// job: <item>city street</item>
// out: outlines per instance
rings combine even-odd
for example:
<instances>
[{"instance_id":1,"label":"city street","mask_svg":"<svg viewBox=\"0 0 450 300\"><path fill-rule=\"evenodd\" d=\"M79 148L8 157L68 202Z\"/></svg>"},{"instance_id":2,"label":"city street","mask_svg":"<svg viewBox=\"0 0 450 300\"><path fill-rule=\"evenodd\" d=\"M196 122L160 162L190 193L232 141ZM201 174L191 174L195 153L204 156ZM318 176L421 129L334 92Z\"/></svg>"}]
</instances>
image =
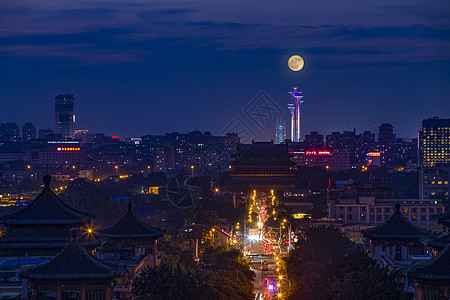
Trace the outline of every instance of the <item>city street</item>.
<instances>
[{"instance_id":1,"label":"city street","mask_svg":"<svg viewBox=\"0 0 450 300\"><path fill-rule=\"evenodd\" d=\"M253 226L247 228L248 234L246 238L247 253L247 258L250 260L252 269L256 275L254 283L255 295L255 299L279 299L279 281L277 271L277 261L280 257L280 250L277 242L273 241L279 237L266 236L268 230L264 226L267 216L267 210L266 201L270 201L270 203L274 203L275 198L273 193L269 196L263 193L259 194L255 190L249 198L250 203L249 208L249 221L254 218Z\"/></svg>"},{"instance_id":2,"label":"city street","mask_svg":"<svg viewBox=\"0 0 450 300\"><path fill-rule=\"evenodd\" d=\"M276 283L275 282L276 274L275 270L276 266L275 262L273 258L265 258L269 256L264 255L264 247L263 242L261 240L253 242L252 249L253 250L248 258L252 263L252 269L255 273L256 277L254 282L255 294L255 299L271 299L275 298L276 293L275 292ZM267 266L268 270L263 271L262 268L264 259L268 262ZM273 290L270 290L270 286L272 286Z\"/></svg>"}]
</instances>

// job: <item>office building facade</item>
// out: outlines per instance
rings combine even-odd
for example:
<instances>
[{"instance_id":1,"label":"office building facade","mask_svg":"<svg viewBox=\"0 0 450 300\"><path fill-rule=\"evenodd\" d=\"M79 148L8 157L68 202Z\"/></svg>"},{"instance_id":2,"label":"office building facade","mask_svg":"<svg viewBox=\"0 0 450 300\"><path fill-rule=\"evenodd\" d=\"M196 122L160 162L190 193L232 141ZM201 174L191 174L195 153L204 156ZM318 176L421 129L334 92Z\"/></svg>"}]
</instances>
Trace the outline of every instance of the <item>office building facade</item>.
<instances>
[{"instance_id":1,"label":"office building facade","mask_svg":"<svg viewBox=\"0 0 450 300\"><path fill-rule=\"evenodd\" d=\"M75 126L75 115L74 110L75 94L60 94L55 96L55 134L61 134L63 138L73 138Z\"/></svg>"}]
</instances>

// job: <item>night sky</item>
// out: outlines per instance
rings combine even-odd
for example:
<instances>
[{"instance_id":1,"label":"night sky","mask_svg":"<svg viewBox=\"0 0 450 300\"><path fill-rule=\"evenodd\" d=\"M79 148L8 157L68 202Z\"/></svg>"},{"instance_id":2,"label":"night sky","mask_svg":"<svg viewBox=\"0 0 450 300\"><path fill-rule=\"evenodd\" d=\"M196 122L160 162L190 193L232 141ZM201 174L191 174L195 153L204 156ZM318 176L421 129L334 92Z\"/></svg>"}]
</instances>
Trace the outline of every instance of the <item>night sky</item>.
<instances>
[{"instance_id":1,"label":"night sky","mask_svg":"<svg viewBox=\"0 0 450 300\"><path fill-rule=\"evenodd\" d=\"M326 134L336 130L379 131L373 126L390 121L399 137L416 137L421 119L435 116L450 118L450 5L448 1L398 1L394 0L368 1L355 0L347 1L324 0L320 1L246 1L238 0L216 1L207 0L191 1L89 1L43 0L39 1L3 0L0 5L0 122L33 122L39 128L54 128L54 95L61 92L77 93L76 105L77 129L89 129L90 133L101 132L122 137L131 137L175 131L210 130L214 135L223 132L238 117L261 139L274 139L275 131L268 122L263 130L245 115L246 108L262 90L271 98L271 102L281 109L287 122L289 117L287 106L291 101L288 93L296 85L305 95L302 107L302 135L313 130ZM293 53L304 57L305 67L299 72L289 71L287 61Z\"/></svg>"}]
</instances>

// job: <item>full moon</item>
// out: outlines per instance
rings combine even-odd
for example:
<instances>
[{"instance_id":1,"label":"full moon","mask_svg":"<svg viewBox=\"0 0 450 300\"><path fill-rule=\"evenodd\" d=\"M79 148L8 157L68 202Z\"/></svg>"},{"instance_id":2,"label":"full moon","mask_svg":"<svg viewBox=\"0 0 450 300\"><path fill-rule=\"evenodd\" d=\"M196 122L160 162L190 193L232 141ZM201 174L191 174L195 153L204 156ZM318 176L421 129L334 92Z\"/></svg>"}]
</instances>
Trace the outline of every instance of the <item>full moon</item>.
<instances>
[{"instance_id":1,"label":"full moon","mask_svg":"<svg viewBox=\"0 0 450 300\"><path fill-rule=\"evenodd\" d=\"M304 64L304 60L300 56L296 55L294 55L289 58L288 63L289 68L293 71L299 71L303 68Z\"/></svg>"}]
</instances>

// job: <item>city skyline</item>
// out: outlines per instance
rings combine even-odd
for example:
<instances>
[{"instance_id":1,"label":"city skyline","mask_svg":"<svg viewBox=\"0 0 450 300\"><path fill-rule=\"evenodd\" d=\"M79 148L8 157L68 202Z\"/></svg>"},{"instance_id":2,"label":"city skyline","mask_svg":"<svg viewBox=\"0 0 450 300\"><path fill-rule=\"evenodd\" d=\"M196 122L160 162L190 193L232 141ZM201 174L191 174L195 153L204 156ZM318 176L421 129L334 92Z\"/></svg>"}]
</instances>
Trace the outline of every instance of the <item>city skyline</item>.
<instances>
[{"instance_id":1,"label":"city skyline","mask_svg":"<svg viewBox=\"0 0 450 300\"><path fill-rule=\"evenodd\" d=\"M336 130L367 130L386 122L392 123L399 137L414 137L420 129L420 120L432 117L448 118L450 89L447 84L450 76L448 6L436 2L428 3L413 1L405 5L402 1L373 4L354 2L339 5L331 2L321 4L294 2L281 5L264 1L257 4L233 2L226 5L206 2L151 3L115 1L113 5L98 2L94 3L6 1L1 18L0 96L2 108L0 118L4 122L34 122L38 128L53 128L53 98L56 93L72 92L77 94L77 128L114 135L126 136L199 129L219 133L238 116L260 91L265 91L284 112L284 119L289 120L289 112L285 108L290 101L288 93L296 85L304 94L306 103L302 107L302 131L306 133L315 130L326 133ZM292 72L287 65L289 57L295 54L302 56L306 62L301 72ZM272 129L264 140L275 138Z\"/></svg>"}]
</instances>

